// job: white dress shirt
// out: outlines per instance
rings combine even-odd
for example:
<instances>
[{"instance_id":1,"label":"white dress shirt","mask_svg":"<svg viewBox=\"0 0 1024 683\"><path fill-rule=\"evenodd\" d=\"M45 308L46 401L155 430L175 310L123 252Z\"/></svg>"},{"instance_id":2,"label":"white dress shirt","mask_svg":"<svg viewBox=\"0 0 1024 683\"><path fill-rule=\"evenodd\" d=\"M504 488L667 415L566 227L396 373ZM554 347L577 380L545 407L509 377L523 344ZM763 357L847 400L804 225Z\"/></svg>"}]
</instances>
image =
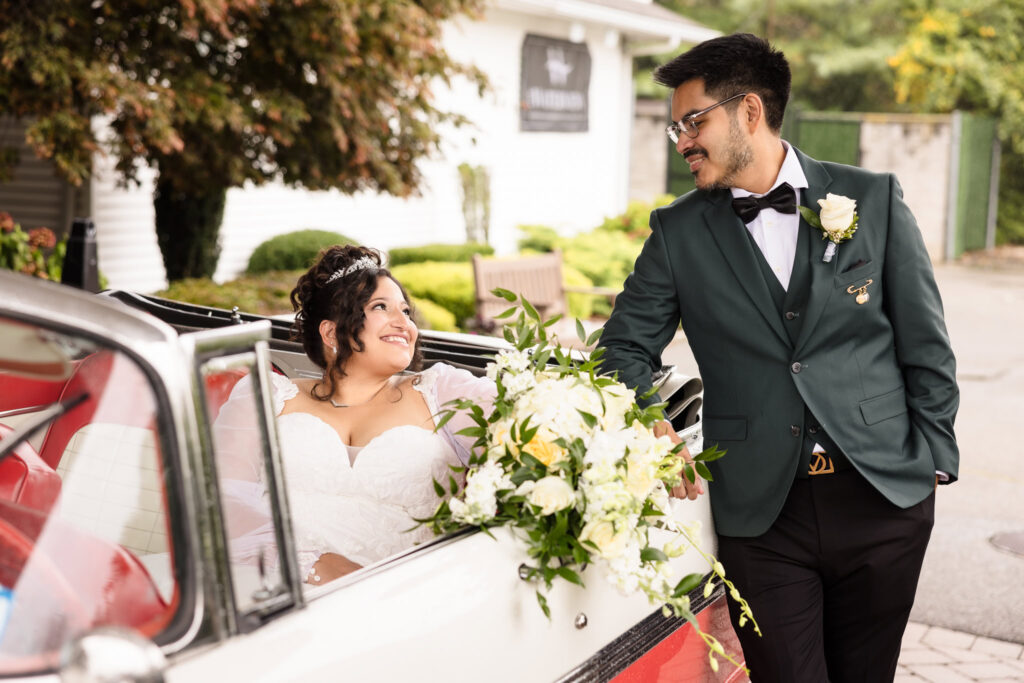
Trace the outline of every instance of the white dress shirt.
<instances>
[{"instance_id":1,"label":"white dress shirt","mask_svg":"<svg viewBox=\"0 0 1024 683\"><path fill-rule=\"evenodd\" d=\"M748 230L784 289L788 289L795 259L800 216L798 212L791 214L780 213L774 209L768 208L763 210L746 226ZM801 204L801 190L808 188L808 182L791 145L784 141L782 143L786 149L786 155L775 182L769 191L773 190L784 182L788 183L795 189L797 206ZM732 197L761 196L739 188L731 188Z\"/></svg>"}]
</instances>

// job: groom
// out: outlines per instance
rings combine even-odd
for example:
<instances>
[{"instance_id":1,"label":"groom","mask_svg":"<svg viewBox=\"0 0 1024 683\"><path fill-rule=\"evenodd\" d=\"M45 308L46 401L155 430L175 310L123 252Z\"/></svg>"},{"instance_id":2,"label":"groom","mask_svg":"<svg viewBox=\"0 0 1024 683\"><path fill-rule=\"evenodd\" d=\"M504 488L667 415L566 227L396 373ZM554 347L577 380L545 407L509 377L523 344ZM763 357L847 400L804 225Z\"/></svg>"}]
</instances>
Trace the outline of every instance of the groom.
<instances>
[{"instance_id":1,"label":"groom","mask_svg":"<svg viewBox=\"0 0 1024 683\"><path fill-rule=\"evenodd\" d=\"M655 80L673 89L670 135L694 175L698 189L651 213L649 236L602 335L606 368L643 393L680 321L704 380L703 434L706 445L717 443L729 453L709 466L715 478L709 489L722 562L751 607L764 637L734 622L754 682L892 681L933 520L935 485L956 480L959 456L952 427L958 403L955 366L930 261L896 178L810 158L779 138L790 87L790 71L784 55L753 34L737 34L706 41L655 70ZM838 211L839 230L828 240L795 207L806 206L830 228ZM856 233L849 234L855 218L842 207L856 201Z\"/></svg>"}]
</instances>

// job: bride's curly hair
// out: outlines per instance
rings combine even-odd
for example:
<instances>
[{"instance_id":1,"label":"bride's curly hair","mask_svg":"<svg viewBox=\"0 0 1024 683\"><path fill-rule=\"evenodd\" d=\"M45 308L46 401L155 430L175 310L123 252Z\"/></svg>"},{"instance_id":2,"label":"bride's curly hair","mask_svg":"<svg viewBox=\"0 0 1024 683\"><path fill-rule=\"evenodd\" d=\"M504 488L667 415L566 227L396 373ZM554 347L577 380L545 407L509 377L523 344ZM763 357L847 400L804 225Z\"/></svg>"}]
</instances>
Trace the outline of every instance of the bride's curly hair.
<instances>
[{"instance_id":1,"label":"bride's curly hair","mask_svg":"<svg viewBox=\"0 0 1024 683\"><path fill-rule=\"evenodd\" d=\"M385 266L381 253L374 249L353 245L336 245L322 250L313 266L300 277L290 295L290 301L296 313L292 329L293 337L302 342L305 353L318 366L325 369L326 394L321 396L314 391L316 397L324 401L334 394L338 381L346 375L344 367L355 351L363 351L365 347L358 338L364 326L365 318L364 309L376 289L379 277L388 277L397 284L407 302L409 298L406 291ZM335 322L337 351L333 365L329 369L319 327L323 319ZM418 335L409 369L418 370L422 364L422 353ZM336 273L341 272L361 259L369 259L374 265L355 269L343 276L331 279Z\"/></svg>"}]
</instances>

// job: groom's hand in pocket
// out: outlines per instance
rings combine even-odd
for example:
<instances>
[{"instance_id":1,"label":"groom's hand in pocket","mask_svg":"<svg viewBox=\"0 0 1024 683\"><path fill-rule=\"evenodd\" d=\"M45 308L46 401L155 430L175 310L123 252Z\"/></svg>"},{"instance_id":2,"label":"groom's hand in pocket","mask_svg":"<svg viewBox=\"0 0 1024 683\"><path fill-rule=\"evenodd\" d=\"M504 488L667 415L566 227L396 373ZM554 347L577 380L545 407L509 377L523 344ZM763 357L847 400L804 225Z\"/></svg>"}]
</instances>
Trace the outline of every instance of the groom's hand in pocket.
<instances>
[{"instance_id":1,"label":"groom's hand in pocket","mask_svg":"<svg viewBox=\"0 0 1024 683\"><path fill-rule=\"evenodd\" d=\"M699 475L695 476L694 482L690 482L683 472L681 484L671 490L670 494L676 498L694 500L700 495L704 493L703 483ZM654 424L653 429L654 436L668 436L673 444L681 444L682 440L669 422L664 420ZM685 445L676 455L683 458L686 463L692 463L692 458Z\"/></svg>"}]
</instances>

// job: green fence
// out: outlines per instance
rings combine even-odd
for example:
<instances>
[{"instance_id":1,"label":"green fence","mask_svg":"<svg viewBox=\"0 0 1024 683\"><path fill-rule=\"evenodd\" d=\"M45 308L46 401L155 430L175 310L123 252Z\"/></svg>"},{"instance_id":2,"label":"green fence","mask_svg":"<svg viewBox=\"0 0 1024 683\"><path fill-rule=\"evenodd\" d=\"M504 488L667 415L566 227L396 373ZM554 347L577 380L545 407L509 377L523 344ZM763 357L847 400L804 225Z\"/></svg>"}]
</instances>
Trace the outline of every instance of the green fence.
<instances>
[{"instance_id":1,"label":"green fence","mask_svg":"<svg viewBox=\"0 0 1024 683\"><path fill-rule=\"evenodd\" d=\"M994 148L993 143L996 133L996 125L993 119L962 113L960 117L960 130L956 212L954 217L952 258L958 257L965 251L986 248L990 207L989 206L990 184L992 173Z\"/></svg>"}]
</instances>

